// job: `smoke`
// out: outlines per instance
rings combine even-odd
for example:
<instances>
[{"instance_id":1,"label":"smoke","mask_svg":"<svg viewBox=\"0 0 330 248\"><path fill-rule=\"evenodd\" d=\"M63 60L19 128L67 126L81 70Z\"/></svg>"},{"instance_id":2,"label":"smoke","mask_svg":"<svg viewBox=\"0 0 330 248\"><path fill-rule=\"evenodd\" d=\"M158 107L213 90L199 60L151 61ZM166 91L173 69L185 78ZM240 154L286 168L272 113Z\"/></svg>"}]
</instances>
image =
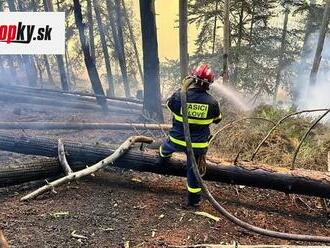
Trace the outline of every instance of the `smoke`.
<instances>
[{"instance_id":1,"label":"smoke","mask_svg":"<svg viewBox=\"0 0 330 248\"><path fill-rule=\"evenodd\" d=\"M293 81L294 91L294 102L299 109L330 108L330 72L329 68L330 58L330 41L329 36L326 37L322 54L322 57L318 74L317 75L317 80L315 85L310 86L309 83L310 70L311 70L313 62L319 35L318 33L313 33L309 38L307 42L308 49L301 59L291 66L291 70L295 71L297 74Z\"/></svg>"},{"instance_id":2,"label":"smoke","mask_svg":"<svg viewBox=\"0 0 330 248\"><path fill-rule=\"evenodd\" d=\"M218 96L221 96L225 98L233 104L240 110L244 111L248 111L252 109L253 107L249 102L241 93L230 87L223 84L222 80L218 79L212 84L211 85L211 89L214 94Z\"/></svg>"}]
</instances>

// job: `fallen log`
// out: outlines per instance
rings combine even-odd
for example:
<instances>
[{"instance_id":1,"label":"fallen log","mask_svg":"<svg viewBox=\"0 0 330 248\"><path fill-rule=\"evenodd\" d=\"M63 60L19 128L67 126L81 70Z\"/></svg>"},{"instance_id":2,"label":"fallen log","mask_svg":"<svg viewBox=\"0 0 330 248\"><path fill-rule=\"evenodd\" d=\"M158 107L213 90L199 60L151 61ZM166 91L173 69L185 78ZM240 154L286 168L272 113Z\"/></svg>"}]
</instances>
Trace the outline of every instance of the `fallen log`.
<instances>
[{"instance_id":1,"label":"fallen log","mask_svg":"<svg viewBox=\"0 0 330 248\"><path fill-rule=\"evenodd\" d=\"M41 98L52 99L57 102L62 101L68 102L85 103L96 104L97 102L96 97L88 96L83 96L70 93L66 92L67 93L47 92L38 92L40 91L32 92L13 89L1 88L0 86L0 92L10 95L14 95L12 97L23 96L31 98ZM107 103L109 105L117 107L134 109L141 110L142 110L143 107L141 103L131 102L132 101L127 101L116 99L110 99L103 96L103 98ZM101 97L102 99L102 96L98 96L99 98Z\"/></svg>"},{"instance_id":2,"label":"fallen log","mask_svg":"<svg viewBox=\"0 0 330 248\"><path fill-rule=\"evenodd\" d=\"M44 105L57 108L65 108L65 109L69 108L82 110L97 111L102 111L101 106L93 103L74 101L75 100L61 101L55 98L51 99L46 97L32 97L24 95L16 94L18 95L5 93L0 92L0 101L8 103L20 103L31 104ZM131 114L141 114L142 111L125 107L121 107L111 106L109 103L108 107L109 111L120 113Z\"/></svg>"},{"instance_id":3,"label":"fallen log","mask_svg":"<svg viewBox=\"0 0 330 248\"><path fill-rule=\"evenodd\" d=\"M10 84L10 83L5 85L0 83L0 91L2 92L6 90L7 91L11 90L13 92L29 93L44 94L52 94L58 96L60 95L64 95L87 97L86 99L94 99L94 103L96 100L96 95L90 93L86 93L77 91L69 91L71 92L61 90L44 88L35 88L23 86L19 86ZM143 104L143 101L134 98L116 97L112 97L106 96L104 97L108 100L115 100L119 101L135 103L139 104Z\"/></svg>"},{"instance_id":4,"label":"fallen log","mask_svg":"<svg viewBox=\"0 0 330 248\"><path fill-rule=\"evenodd\" d=\"M138 123L96 123L74 122L0 122L0 129L7 129L11 130L16 129L21 129L44 130L53 130L57 129L64 130L83 130L93 129L122 130L169 130L172 126L168 124L160 124Z\"/></svg>"},{"instance_id":5,"label":"fallen log","mask_svg":"<svg viewBox=\"0 0 330 248\"><path fill-rule=\"evenodd\" d=\"M231 184L235 184L274 190L290 193L321 197L326 198L330 198L330 177L329 173L299 169L292 170L276 167L254 165L250 163L242 163L236 166L217 163L208 161L208 164L204 180L216 181ZM53 159L42 160L38 162L28 163L22 166L6 167L0 164L0 186L7 186L57 175L61 173L61 167L56 158L58 155L58 147L57 140L43 138L25 137L19 137L0 133L0 150L48 157L52 157ZM130 150L115 162L113 166L144 172L150 172L164 175L185 176L186 172L184 162L180 157L176 156L170 160L167 166L159 165L157 152L149 150L144 151L134 150ZM65 141L65 148L68 161L74 170L83 168L84 166L93 164L112 154L114 150L102 145L84 144Z\"/></svg>"}]
</instances>

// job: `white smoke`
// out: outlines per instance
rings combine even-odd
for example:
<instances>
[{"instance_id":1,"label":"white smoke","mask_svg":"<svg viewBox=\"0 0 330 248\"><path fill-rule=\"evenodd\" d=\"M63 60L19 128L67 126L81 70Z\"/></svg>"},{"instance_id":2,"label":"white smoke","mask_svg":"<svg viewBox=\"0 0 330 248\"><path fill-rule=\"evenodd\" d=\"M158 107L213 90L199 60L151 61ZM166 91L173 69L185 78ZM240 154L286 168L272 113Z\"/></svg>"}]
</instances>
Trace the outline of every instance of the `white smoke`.
<instances>
[{"instance_id":1,"label":"white smoke","mask_svg":"<svg viewBox=\"0 0 330 248\"><path fill-rule=\"evenodd\" d=\"M330 108L330 69L329 65L330 61L330 37L328 36L326 37L322 54L322 57L316 83L312 86L309 85L310 70L311 70L313 62L318 40L319 33L313 33L308 40L309 52L299 61L292 65L292 70L296 71L298 76L293 80L293 85L295 89L295 103L299 109L329 108Z\"/></svg>"},{"instance_id":2,"label":"white smoke","mask_svg":"<svg viewBox=\"0 0 330 248\"><path fill-rule=\"evenodd\" d=\"M225 98L240 110L244 111L248 111L252 109L253 107L250 103L245 97L245 96L230 86L224 85L221 79L217 79L212 85L211 83L211 89L214 94Z\"/></svg>"}]
</instances>

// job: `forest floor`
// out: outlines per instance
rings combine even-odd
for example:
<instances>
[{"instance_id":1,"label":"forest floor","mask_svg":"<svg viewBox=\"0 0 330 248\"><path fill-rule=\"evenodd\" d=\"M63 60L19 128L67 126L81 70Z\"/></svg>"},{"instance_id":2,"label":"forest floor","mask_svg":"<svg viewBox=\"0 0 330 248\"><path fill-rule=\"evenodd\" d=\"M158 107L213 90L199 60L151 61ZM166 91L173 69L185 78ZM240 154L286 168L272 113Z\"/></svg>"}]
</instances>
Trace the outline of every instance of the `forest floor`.
<instances>
[{"instance_id":1,"label":"forest floor","mask_svg":"<svg viewBox=\"0 0 330 248\"><path fill-rule=\"evenodd\" d=\"M218 222L203 216L196 215L195 211L185 207L185 179L181 178L114 169L109 172L98 172L94 177L90 176L73 183L56 188L57 194L47 193L30 202L20 202L19 198L38 186L27 184L23 186L4 188L0 189L0 227L4 232L12 247L166 247L204 243L212 244L231 244L235 241L241 244L304 244L300 242L280 240L253 234L238 227L217 214L207 202L203 202L199 210L221 217ZM321 209L319 198L302 197L303 202L298 199L294 200L283 193L267 190L214 183L208 183L212 192L226 208L240 218L261 227L279 231L330 236L327 219ZM112 115L104 116L98 113L74 113L31 107L9 106L4 104L0 117L0 121L111 121L115 122L138 121L137 117ZM17 130L10 132L49 137L67 139L80 142L110 144L121 142L134 133L125 131L45 131ZM33 161L34 157L14 154L0 151L0 162L20 163L22 161ZM73 237L72 232L85 237Z\"/></svg>"}]
</instances>

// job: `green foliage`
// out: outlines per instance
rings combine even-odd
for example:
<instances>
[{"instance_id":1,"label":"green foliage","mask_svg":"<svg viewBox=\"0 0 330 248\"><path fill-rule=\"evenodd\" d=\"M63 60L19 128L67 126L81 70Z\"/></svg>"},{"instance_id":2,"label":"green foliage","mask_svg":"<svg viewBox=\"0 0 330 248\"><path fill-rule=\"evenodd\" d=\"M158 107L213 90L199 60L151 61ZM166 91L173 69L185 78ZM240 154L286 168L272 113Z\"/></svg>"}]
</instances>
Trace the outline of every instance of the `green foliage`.
<instances>
[{"instance_id":1,"label":"green foliage","mask_svg":"<svg viewBox=\"0 0 330 248\"><path fill-rule=\"evenodd\" d=\"M289 118L281 124L276 129L261 148L258 153L256 159L260 163L264 163L288 167L291 165L294 152L304 134L312 124L314 117L304 115ZM241 160L249 160L253 152L259 143L265 136L272 127L272 124L258 120L251 120L232 127L226 130L217 137L213 145L211 146L210 151L213 155L222 157L227 160L233 160L239 151ZM302 146L297 158L297 168L303 168L321 170L326 170L327 160L327 155L330 149L330 126L325 124L319 124L310 134ZM267 105L257 107L250 116L257 116L266 118L276 122L293 110L285 110ZM226 116L226 120L231 119L230 116ZM234 117L236 119L241 117Z\"/></svg>"},{"instance_id":2,"label":"green foliage","mask_svg":"<svg viewBox=\"0 0 330 248\"><path fill-rule=\"evenodd\" d=\"M160 83L162 96L166 99L167 97L173 93L173 91L179 88L181 83L181 77L179 61L177 60L171 60L167 59L166 61L160 64Z\"/></svg>"},{"instance_id":3,"label":"green foliage","mask_svg":"<svg viewBox=\"0 0 330 248\"><path fill-rule=\"evenodd\" d=\"M280 69L280 84L288 90L289 94L292 90L292 86L290 83L296 75L294 68L289 67L292 63L300 59L301 51L302 47L306 41L305 32L315 31L322 15L323 6L317 5L311 5L304 0L270 0L266 1L254 0L236 0L231 1L230 12L230 23L231 45L229 70L231 82L236 88L258 95L274 95L278 72ZM189 22L196 24L199 29L199 35L195 42L197 46L196 55L191 58L192 64L204 61L214 66L218 69L222 67L222 29L224 10L223 2L215 0L191 0L189 4ZM284 54L282 54L281 46L283 34L283 26L274 24L280 20L284 19L284 6L288 6L289 11L291 11L286 38L284 42L285 46ZM300 25L305 21L314 25L309 29L304 25ZM302 20L297 24L292 24L293 16L295 20ZM214 27L216 17L218 21L215 30ZM212 55L212 47L215 46L215 53ZM218 2L218 7L216 10L216 2ZM279 59L282 55L281 65Z\"/></svg>"}]
</instances>

